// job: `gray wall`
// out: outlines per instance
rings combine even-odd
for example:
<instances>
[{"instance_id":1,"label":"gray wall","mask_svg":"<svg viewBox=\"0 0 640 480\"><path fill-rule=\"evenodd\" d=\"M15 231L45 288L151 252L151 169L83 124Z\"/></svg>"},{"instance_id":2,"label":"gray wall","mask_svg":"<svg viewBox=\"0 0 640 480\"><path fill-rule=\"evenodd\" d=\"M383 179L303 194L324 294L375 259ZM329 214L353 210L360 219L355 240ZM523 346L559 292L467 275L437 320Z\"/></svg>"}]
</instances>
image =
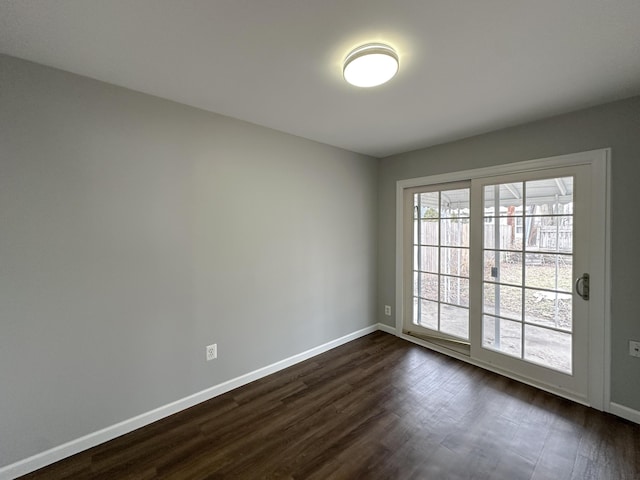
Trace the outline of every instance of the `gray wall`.
<instances>
[{"instance_id":1,"label":"gray wall","mask_svg":"<svg viewBox=\"0 0 640 480\"><path fill-rule=\"evenodd\" d=\"M324 343L374 323L376 276L376 163L374 159L13 58L0 56L0 464L6 465ZM219 360L204 362L205 344L218 342Z\"/></svg>"},{"instance_id":2,"label":"gray wall","mask_svg":"<svg viewBox=\"0 0 640 480\"><path fill-rule=\"evenodd\" d=\"M640 307L638 301L638 273L640 269L640 221L638 194L640 187L640 96L630 99L450 143L386 158L379 161L378 192L379 209L378 224L379 253L378 264L378 320L391 325L391 320L382 314L384 304L393 305L395 312L395 189L397 180L483 167L608 147L612 147L612 345L612 401L640 411L640 359L628 356L628 339L640 340Z\"/></svg>"}]
</instances>

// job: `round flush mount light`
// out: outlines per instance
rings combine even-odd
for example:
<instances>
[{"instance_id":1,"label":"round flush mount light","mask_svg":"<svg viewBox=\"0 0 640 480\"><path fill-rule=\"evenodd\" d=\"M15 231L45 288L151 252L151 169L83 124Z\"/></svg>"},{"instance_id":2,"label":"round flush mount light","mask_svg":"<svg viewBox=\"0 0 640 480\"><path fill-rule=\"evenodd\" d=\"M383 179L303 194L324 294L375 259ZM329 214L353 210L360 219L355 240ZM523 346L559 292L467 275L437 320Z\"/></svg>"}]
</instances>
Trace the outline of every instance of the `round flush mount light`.
<instances>
[{"instance_id":1,"label":"round flush mount light","mask_svg":"<svg viewBox=\"0 0 640 480\"><path fill-rule=\"evenodd\" d=\"M378 43L373 43L360 46L349 53L344 62L343 75L346 81L351 84L358 87L374 87L385 83L395 76L399 67L399 62L397 52L387 45Z\"/></svg>"}]
</instances>

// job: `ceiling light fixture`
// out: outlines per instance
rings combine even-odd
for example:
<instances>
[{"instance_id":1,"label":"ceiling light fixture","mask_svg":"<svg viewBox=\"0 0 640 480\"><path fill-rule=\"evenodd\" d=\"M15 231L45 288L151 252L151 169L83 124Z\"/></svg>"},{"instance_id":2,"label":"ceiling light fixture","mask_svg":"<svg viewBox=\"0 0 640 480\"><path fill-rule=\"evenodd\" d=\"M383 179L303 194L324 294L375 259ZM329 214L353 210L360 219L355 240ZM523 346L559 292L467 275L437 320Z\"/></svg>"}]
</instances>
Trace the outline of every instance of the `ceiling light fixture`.
<instances>
[{"instance_id":1,"label":"ceiling light fixture","mask_svg":"<svg viewBox=\"0 0 640 480\"><path fill-rule=\"evenodd\" d=\"M385 83L395 76L399 67L399 62L397 52L387 45L378 43L373 43L360 46L349 53L344 62L343 75L346 81L354 86L367 88L377 86Z\"/></svg>"}]
</instances>

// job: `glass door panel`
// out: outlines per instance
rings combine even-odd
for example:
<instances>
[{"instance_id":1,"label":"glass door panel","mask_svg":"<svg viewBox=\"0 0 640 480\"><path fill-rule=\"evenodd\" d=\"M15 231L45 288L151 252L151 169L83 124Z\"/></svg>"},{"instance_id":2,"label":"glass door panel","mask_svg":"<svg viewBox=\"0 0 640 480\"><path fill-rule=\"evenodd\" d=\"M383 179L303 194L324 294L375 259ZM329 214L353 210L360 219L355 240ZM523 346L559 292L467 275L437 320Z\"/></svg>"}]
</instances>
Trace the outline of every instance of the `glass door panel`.
<instances>
[{"instance_id":1,"label":"glass door panel","mask_svg":"<svg viewBox=\"0 0 640 480\"><path fill-rule=\"evenodd\" d=\"M555 177L547 179L496 184L484 186L484 243L483 254L485 262L484 296L482 315L486 318L483 329L491 328L493 335L483 334L482 347L503 351L503 329L501 323L506 321L505 340L512 343L515 329L520 328L517 336L522 346L516 350L510 348L510 354L571 375L571 295L573 228L573 177ZM510 262L502 261L508 257Z\"/></svg>"},{"instance_id":2,"label":"glass door panel","mask_svg":"<svg viewBox=\"0 0 640 480\"><path fill-rule=\"evenodd\" d=\"M473 182L473 198L480 206L473 209L473 215L483 215L482 229L472 246L472 256L478 250L477 268L482 268L482 276L471 288L480 288L481 292L476 296L479 318L478 339L472 338L472 356L518 374L578 392L586 391L587 338L586 323L575 320L587 318L588 307L584 301L573 296L573 279L587 269L588 240L582 234L588 221L588 168L577 166L498 177L480 179ZM584 188L575 190L580 184Z\"/></svg>"},{"instance_id":3,"label":"glass door panel","mask_svg":"<svg viewBox=\"0 0 640 480\"><path fill-rule=\"evenodd\" d=\"M469 181L461 184L420 189L411 193L410 204L412 209L413 239L411 264L412 268L412 304L413 309L411 329L423 334L430 335L437 334L437 338L449 338L465 341L469 340L469 274L470 194Z\"/></svg>"}]
</instances>

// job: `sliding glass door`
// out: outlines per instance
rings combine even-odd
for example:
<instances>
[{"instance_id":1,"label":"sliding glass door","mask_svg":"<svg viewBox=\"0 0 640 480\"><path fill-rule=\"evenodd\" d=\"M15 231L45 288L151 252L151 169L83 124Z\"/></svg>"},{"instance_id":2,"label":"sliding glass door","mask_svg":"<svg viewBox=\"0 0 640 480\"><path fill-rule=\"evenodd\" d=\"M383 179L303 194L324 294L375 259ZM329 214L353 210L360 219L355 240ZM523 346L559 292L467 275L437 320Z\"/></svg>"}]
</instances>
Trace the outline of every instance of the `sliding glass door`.
<instances>
[{"instance_id":1,"label":"sliding glass door","mask_svg":"<svg viewBox=\"0 0 640 480\"><path fill-rule=\"evenodd\" d=\"M404 256L404 310L403 331L467 355L473 359L538 383L552 385L578 397L587 396L589 335L588 302L590 248L589 235L590 209L590 166L579 165L473 179L463 182L408 188L404 190L405 239Z\"/></svg>"}]
</instances>

